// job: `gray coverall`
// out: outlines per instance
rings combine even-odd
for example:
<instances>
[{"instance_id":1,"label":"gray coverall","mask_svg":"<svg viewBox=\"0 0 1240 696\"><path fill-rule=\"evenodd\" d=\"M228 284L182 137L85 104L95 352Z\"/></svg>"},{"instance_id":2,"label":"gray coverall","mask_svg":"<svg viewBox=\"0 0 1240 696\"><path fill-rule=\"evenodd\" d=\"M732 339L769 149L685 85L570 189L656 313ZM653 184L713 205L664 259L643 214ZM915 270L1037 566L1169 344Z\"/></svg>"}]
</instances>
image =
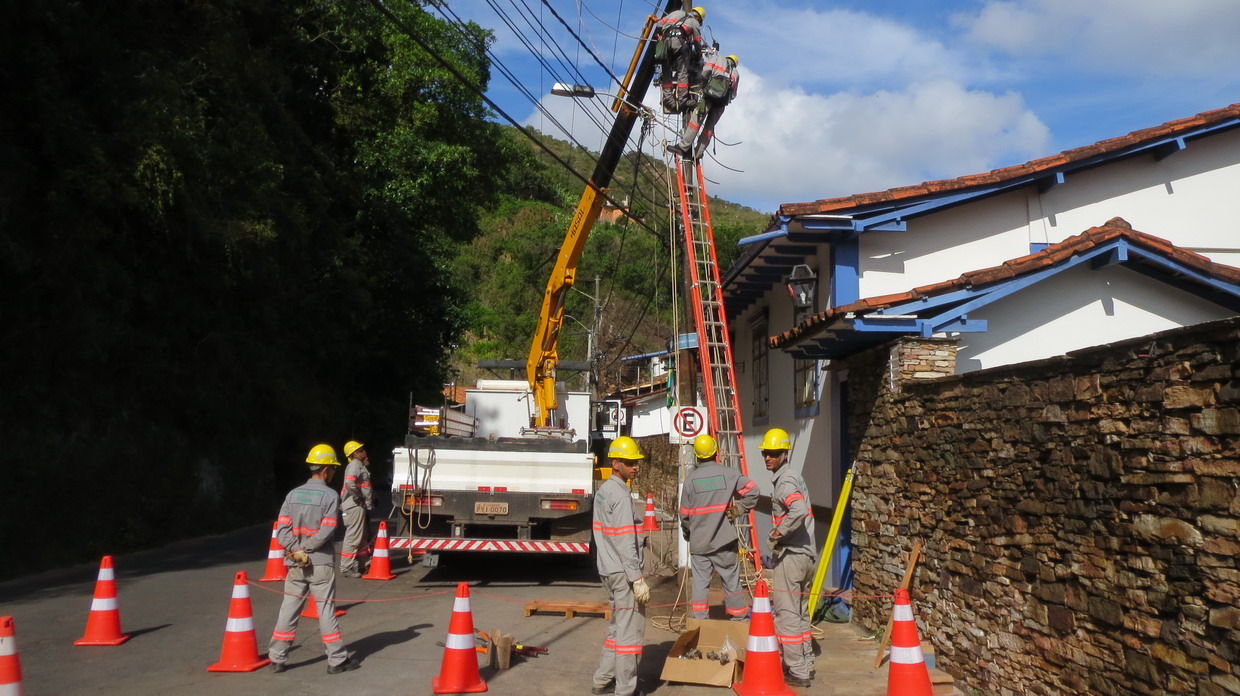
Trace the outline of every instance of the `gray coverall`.
<instances>
[{"instance_id":1,"label":"gray coverall","mask_svg":"<svg viewBox=\"0 0 1240 696\"><path fill-rule=\"evenodd\" d=\"M629 488L619 476L612 476L600 486L594 497L593 512L593 540L599 574L603 585L607 588L612 616L601 652L599 665L593 677L594 685L601 688L614 679L616 696L633 696L637 687L637 665L642 652L645 626L645 610L635 599L631 584L643 577L642 516L634 508Z\"/></svg>"},{"instance_id":2,"label":"gray coverall","mask_svg":"<svg viewBox=\"0 0 1240 696\"><path fill-rule=\"evenodd\" d=\"M358 572L358 550L365 546L367 533L366 511L374 509L374 500L368 468L358 459L351 459L345 469L344 482L340 493L341 501L340 507L345 527L340 570L344 572Z\"/></svg>"},{"instance_id":3,"label":"gray coverall","mask_svg":"<svg viewBox=\"0 0 1240 696\"><path fill-rule=\"evenodd\" d=\"M807 488L802 478L786 463L773 473L772 525L782 536L773 549L773 591L771 595L777 641L780 645L784 665L792 676L804 679L810 679L814 659L808 612L808 597L817 560L817 552L814 546L814 520Z\"/></svg>"},{"instance_id":4,"label":"gray coverall","mask_svg":"<svg viewBox=\"0 0 1240 696\"><path fill-rule=\"evenodd\" d=\"M719 574L725 594L724 603L729 616L739 621L749 614L749 603L740 585L738 567L738 540L735 526L728 520L726 512L734 497L738 500L738 506L743 512L752 509L757 502L758 492L756 484L737 470L710 460L699 460L695 469L686 477L680 504L682 533L690 545L692 577L691 612L694 618L708 618L708 593L712 570Z\"/></svg>"},{"instance_id":5,"label":"gray coverall","mask_svg":"<svg viewBox=\"0 0 1240 696\"><path fill-rule=\"evenodd\" d=\"M307 593L312 593L319 616L319 627L330 667L346 662L347 655L336 618L334 602L335 582L333 537L336 529L339 496L320 479L312 478L304 484L290 491L282 504L278 519L277 539L286 551L304 550L309 556L311 563L300 569L288 558L285 563L289 568L284 587L285 594L269 647L269 658L276 663L286 663L289 648L295 636L300 614L304 607Z\"/></svg>"},{"instance_id":6,"label":"gray coverall","mask_svg":"<svg viewBox=\"0 0 1240 696\"><path fill-rule=\"evenodd\" d=\"M726 108L737 95L739 76L735 65L712 49L707 49L703 57L702 80L702 96L694 109L689 112L681 136L680 143L682 151L696 160L701 159L713 137L714 129Z\"/></svg>"},{"instance_id":7,"label":"gray coverall","mask_svg":"<svg viewBox=\"0 0 1240 696\"><path fill-rule=\"evenodd\" d=\"M682 10L677 10L667 14L657 22L656 29L665 47L665 60L662 70L662 89L661 102L664 113L682 113L689 104L689 88L701 46L701 26L695 14L689 14Z\"/></svg>"}]
</instances>

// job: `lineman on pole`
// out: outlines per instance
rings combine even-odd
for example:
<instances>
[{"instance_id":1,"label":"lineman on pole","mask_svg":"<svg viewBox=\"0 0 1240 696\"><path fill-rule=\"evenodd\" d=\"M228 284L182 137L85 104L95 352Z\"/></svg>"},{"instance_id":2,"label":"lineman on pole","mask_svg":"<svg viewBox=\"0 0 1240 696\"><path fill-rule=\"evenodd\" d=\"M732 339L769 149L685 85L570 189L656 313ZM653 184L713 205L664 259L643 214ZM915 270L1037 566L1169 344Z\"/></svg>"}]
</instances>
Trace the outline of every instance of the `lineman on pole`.
<instances>
[{"instance_id":1,"label":"lineman on pole","mask_svg":"<svg viewBox=\"0 0 1240 696\"><path fill-rule=\"evenodd\" d=\"M739 581L738 555L739 543L733 521L756 505L758 492L756 484L736 469L718 464L716 439L708 433L696 436L693 445L698 464L685 480L680 507L682 534L690 546L692 576L691 615L704 620L709 614L708 594L712 571L719 573L725 595L724 602L727 613L734 620L745 620L749 614L749 603Z\"/></svg>"},{"instance_id":2,"label":"lineman on pole","mask_svg":"<svg viewBox=\"0 0 1240 696\"><path fill-rule=\"evenodd\" d=\"M366 511L374 510L374 498L368 467L368 458L363 442L349 441L344 446L343 451L349 461L345 469L344 482L340 492L341 502L340 506L345 527L340 572L342 576L352 578L362 577L358 559L359 550L365 546L368 528Z\"/></svg>"},{"instance_id":3,"label":"lineman on pole","mask_svg":"<svg viewBox=\"0 0 1240 696\"><path fill-rule=\"evenodd\" d=\"M335 593L334 546L339 497L328 485L340 464L332 447L326 444L318 444L311 449L306 458L311 474L307 482L289 492L282 504L277 522L277 539L285 550L288 572L284 587L284 597L269 648L272 672L285 672L289 647L295 637L298 620L308 594L312 593L319 616L320 632L328 660L327 673L335 674L356 669L361 666L356 660L348 657L335 615L334 597Z\"/></svg>"},{"instance_id":4,"label":"lineman on pole","mask_svg":"<svg viewBox=\"0 0 1240 696\"><path fill-rule=\"evenodd\" d=\"M814 658L808 613L808 598L817 559L814 543L814 520L807 488L802 477L787 466L791 444L789 434L781 428L771 428L761 442L761 451L766 467L772 474L772 528L769 539L773 561L773 592L771 597L777 641L780 645L788 686L807 687L811 685Z\"/></svg>"},{"instance_id":5,"label":"lineman on pole","mask_svg":"<svg viewBox=\"0 0 1240 696\"><path fill-rule=\"evenodd\" d=\"M593 677L592 694L614 693L618 696L634 696L637 692L637 665L642 652L645 626L645 604L650 600L650 590L643 577L643 554L642 517L634 508L628 483L638 474L640 460L645 457L632 437L620 436L612 442L607 454L614 473L599 487L595 495L593 507L593 540L600 577L608 592L612 614L598 667Z\"/></svg>"},{"instance_id":6,"label":"lineman on pole","mask_svg":"<svg viewBox=\"0 0 1240 696\"><path fill-rule=\"evenodd\" d=\"M736 55L720 56L716 47L710 47L704 51L701 84L702 96L694 108L689 111L678 142L667 148L670 152L697 160L701 159L713 137L715 128L726 108L737 95L739 79L737 69L739 60Z\"/></svg>"}]
</instances>

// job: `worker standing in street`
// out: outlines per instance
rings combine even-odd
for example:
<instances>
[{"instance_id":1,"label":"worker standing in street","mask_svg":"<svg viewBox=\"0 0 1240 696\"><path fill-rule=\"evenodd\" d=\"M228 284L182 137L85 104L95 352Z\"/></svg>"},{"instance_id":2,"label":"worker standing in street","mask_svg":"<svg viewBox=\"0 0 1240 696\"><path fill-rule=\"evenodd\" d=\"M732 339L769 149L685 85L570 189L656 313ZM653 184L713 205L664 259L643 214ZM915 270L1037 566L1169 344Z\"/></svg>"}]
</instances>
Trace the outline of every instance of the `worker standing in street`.
<instances>
[{"instance_id":1,"label":"worker standing in street","mask_svg":"<svg viewBox=\"0 0 1240 696\"><path fill-rule=\"evenodd\" d=\"M737 95L739 76L737 72L739 61L737 55L720 56L716 47L710 47L704 52L701 76L701 98L688 114L678 142L668 148L670 152L697 160L701 159L713 137L715 127L728 106Z\"/></svg>"},{"instance_id":2,"label":"worker standing in street","mask_svg":"<svg viewBox=\"0 0 1240 696\"><path fill-rule=\"evenodd\" d=\"M791 446L789 434L781 428L771 428L762 439L761 451L766 467L772 473L773 493L771 497L772 513L772 528L769 539L773 560L773 592L771 596L777 640L780 646L787 683L792 686L809 687L812 681L814 657L808 612L808 598L817 559L814 543L814 520L808 491L803 478L787 465Z\"/></svg>"},{"instance_id":3,"label":"worker standing in street","mask_svg":"<svg viewBox=\"0 0 1240 696\"><path fill-rule=\"evenodd\" d=\"M613 473L599 488L594 497L593 512L593 539L598 571L603 584L607 588L612 614L598 667L593 677L592 694L614 693L618 696L634 696L637 692L637 666L642 652L645 627L645 604L650 600L650 590L643 577L643 538L641 531L643 518L634 507L628 483L638 474L640 461L645 457L632 437L620 436L611 443L608 454Z\"/></svg>"},{"instance_id":4,"label":"worker standing in street","mask_svg":"<svg viewBox=\"0 0 1240 696\"><path fill-rule=\"evenodd\" d=\"M363 442L350 441L345 444L343 449L345 456L349 458L344 474L344 482L340 492L341 502L340 506L345 528L340 571L342 576L352 578L362 577L358 556L360 550L365 546L368 529L367 511L374 510L374 496L370 478L368 457Z\"/></svg>"},{"instance_id":5,"label":"worker standing in street","mask_svg":"<svg viewBox=\"0 0 1240 696\"><path fill-rule=\"evenodd\" d=\"M733 620L745 620L749 614L749 603L739 581L739 541L733 521L756 505L758 494L757 485L737 469L719 464L717 460L718 444L715 438L707 433L696 436L693 443L698 465L686 476L680 504L682 534L690 546L692 576L691 613L694 618L708 619L708 594L712 571L719 573L723 588L726 611Z\"/></svg>"},{"instance_id":6,"label":"worker standing in street","mask_svg":"<svg viewBox=\"0 0 1240 696\"><path fill-rule=\"evenodd\" d=\"M318 611L320 632L328 660L327 673L335 674L360 668L360 663L348 656L335 615L334 537L340 496L328 485L340 464L332 447L326 444L317 444L311 449L306 458L311 474L307 482L289 492L282 504L277 522L277 539L284 549L288 571L284 587L284 597L269 647L272 672L285 672L289 647L295 637L298 621L308 594L312 594Z\"/></svg>"},{"instance_id":7,"label":"worker standing in street","mask_svg":"<svg viewBox=\"0 0 1240 696\"><path fill-rule=\"evenodd\" d=\"M656 39L655 55L660 65L662 85L661 101L664 113L682 113L690 106L689 89L699 69L702 48L701 29L706 13L705 8L697 6L688 11L678 10L669 13L660 19L655 27Z\"/></svg>"}]
</instances>

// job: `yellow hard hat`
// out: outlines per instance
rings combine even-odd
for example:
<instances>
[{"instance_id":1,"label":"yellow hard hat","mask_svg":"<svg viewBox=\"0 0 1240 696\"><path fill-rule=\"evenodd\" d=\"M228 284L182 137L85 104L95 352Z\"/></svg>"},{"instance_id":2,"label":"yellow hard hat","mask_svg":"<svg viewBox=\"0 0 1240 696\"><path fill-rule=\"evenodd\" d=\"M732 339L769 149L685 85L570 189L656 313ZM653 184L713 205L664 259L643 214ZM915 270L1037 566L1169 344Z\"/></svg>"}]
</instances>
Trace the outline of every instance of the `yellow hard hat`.
<instances>
[{"instance_id":1,"label":"yellow hard hat","mask_svg":"<svg viewBox=\"0 0 1240 696\"><path fill-rule=\"evenodd\" d=\"M694 451L698 459L710 459L714 457L717 452L718 448L716 439L708 434L701 434L696 437L693 442Z\"/></svg>"},{"instance_id":2,"label":"yellow hard hat","mask_svg":"<svg viewBox=\"0 0 1240 696\"><path fill-rule=\"evenodd\" d=\"M704 7L700 6L696 6L691 9L695 13L699 16L700 20L704 22L706 17L706 11Z\"/></svg>"},{"instance_id":3,"label":"yellow hard hat","mask_svg":"<svg viewBox=\"0 0 1240 696\"><path fill-rule=\"evenodd\" d=\"M316 444L309 452L306 458L306 462L312 466L340 466L335 450L329 444Z\"/></svg>"},{"instance_id":4,"label":"yellow hard hat","mask_svg":"<svg viewBox=\"0 0 1240 696\"><path fill-rule=\"evenodd\" d=\"M364 443L351 440L344 444L343 450L344 456L348 459L356 450L364 448Z\"/></svg>"},{"instance_id":5,"label":"yellow hard hat","mask_svg":"<svg viewBox=\"0 0 1240 696\"><path fill-rule=\"evenodd\" d=\"M612 441L607 455L609 459L640 460L645 458L640 449L636 441L630 437L626 436L621 436Z\"/></svg>"},{"instance_id":6,"label":"yellow hard hat","mask_svg":"<svg viewBox=\"0 0 1240 696\"><path fill-rule=\"evenodd\" d=\"M790 436L787 431L780 428L772 428L766 432L762 440L760 448L762 451L772 450L776 451L781 450L785 451L790 450L791 446Z\"/></svg>"},{"instance_id":7,"label":"yellow hard hat","mask_svg":"<svg viewBox=\"0 0 1240 696\"><path fill-rule=\"evenodd\" d=\"M739 65L739 58L734 54L730 54L725 57L729 60L735 65Z\"/></svg>"}]
</instances>

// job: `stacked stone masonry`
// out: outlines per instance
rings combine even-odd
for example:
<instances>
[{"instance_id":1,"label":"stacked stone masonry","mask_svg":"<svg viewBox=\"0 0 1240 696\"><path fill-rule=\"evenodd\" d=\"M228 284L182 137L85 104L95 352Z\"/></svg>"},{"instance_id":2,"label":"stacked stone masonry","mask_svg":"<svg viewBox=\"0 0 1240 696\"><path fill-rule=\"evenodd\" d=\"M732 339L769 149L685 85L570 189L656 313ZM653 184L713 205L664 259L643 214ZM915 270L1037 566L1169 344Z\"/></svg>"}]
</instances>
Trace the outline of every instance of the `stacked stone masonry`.
<instances>
[{"instance_id":1,"label":"stacked stone masonry","mask_svg":"<svg viewBox=\"0 0 1240 696\"><path fill-rule=\"evenodd\" d=\"M975 694L1191 694L1199 696L1240 695L1240 322L1239 318L1179 329L1032 363L927 380L914 361L910 355L941 364L944 341L913 339L857 356L846 365L853 408L849 425L857 468L853 503L854 583L857 595L890 594L901 578L914 539L925 544L911 588L924 647L936 651L938 665ZM857 600L853 619L872 630L884 627L890 612L890 601Z\"/></svg>"}]
</instances>

